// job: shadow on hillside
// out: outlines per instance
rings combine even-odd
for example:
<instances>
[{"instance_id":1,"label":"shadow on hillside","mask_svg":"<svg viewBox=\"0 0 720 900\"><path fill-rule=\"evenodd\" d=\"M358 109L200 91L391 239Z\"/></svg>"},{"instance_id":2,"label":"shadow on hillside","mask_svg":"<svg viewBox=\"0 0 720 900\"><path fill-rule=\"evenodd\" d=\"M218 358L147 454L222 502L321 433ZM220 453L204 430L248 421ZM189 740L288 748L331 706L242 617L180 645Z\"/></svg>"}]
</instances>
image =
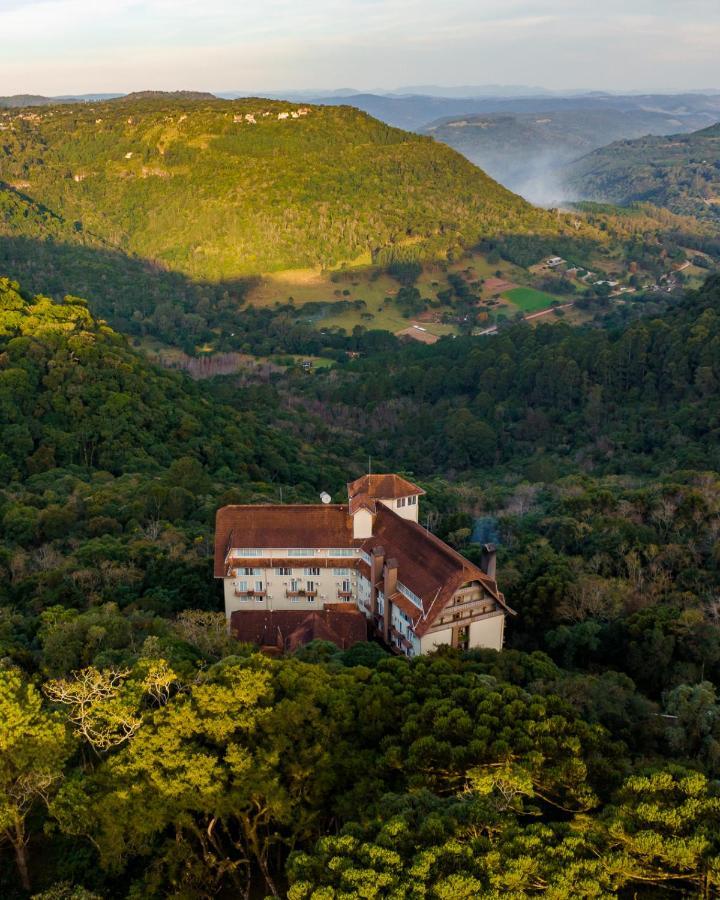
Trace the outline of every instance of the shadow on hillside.
<instances>
[{"instance_id":1,"label":"shadow on hillside","mask_svg":"<svg viewBox=\"0 0 720 900\"><path fill-rule=\"evenodd\" d=\"M117 330L132 336L153 335L182 346L191 346L237 313L244 302L253 280L248 278L215 283L194 281L181 273L170 271L145 260L108 249L52 241L0 235L0 274L20 282L23 292L45 294L57 299L69 293L87 299L94 314L107 320Z\"/></svg>"}]
</instances>

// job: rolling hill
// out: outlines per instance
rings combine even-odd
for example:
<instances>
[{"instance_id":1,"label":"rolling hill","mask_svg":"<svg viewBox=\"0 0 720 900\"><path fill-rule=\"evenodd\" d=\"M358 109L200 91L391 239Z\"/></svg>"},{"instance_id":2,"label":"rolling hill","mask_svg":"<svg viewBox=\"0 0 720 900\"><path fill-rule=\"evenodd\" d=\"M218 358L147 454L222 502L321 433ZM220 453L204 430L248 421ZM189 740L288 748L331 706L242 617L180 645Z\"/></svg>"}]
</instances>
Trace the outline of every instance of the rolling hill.
<instances>
[{"instance_id":1,"label":"rolling hill","mask_svg":"<svg viewBox=\"0 0 720 900\"><path fill-rule=\"evenodd\" d=\"M0 275L0 423L4 440L0 449L0 485L51 469L79 467L88 470L100 469L115 476L136 472L147 478L165 470L176 458L190 458L223 481L236 482L286 480L300 484L319 478L330 457L323 451L309 447L299 448L286 414L282 428L262 421L268 398L260 403L235 395L232 407L216 400L185 376L157 368L131 347L126 339L91 314L86 301L70 295L60 302L25 293L16 282Z\"/></svg>"},{"instance_id":2,"label":"rolling hill","mask_svg":"<svg viewBox=\"0 0 720 900\"><path fill-rule=\"evenodd\" d=\"M217 280L300 266L329 266L363 257L378 259L442 253L495 232L557 232L558 222L502 188L458 154L425 138L395 130L352 108L302 107L270 101L176 100L172 97L113 101L107 103L6 112L0 118L2 140L0 204L5 208L18 197L52 218L68 242L111 247L197 279ZM45 237L35 214L5 221L5 234Z\"/></svg>"},{"instance_id":3,"label":"rolling hill","mask_svg":"<svg viewBox=\"0 0 720 900\"><path fill-rule=\"evenodd\" d=\"M616 142L586 155L571 166L568 172L568 180L573 190L585 198L623 204L636 201L643 201L667 208L674 212L716 222L720 221L720 123L689 134L675 134L667 137L649 136L630 141Z\"/></svg>"},{"instance_id":4,"label":"rolling hill","mask_svg":"<svg viewBox=\"0 0 720 900\"><path fill-rule=\"evenodd\" d=\"M639 109L591 108L538 109L534 112L500 113L445 118L426 126L422 131L457 150L500 182L534 202L553 203L568 196L562 180L561 167L583 155L612 141L635 138L651 134L661 135L685 129L688 121L671 113Z\"/></svg>"},{"instance_id":5,"label":"rolling hill","mask_svg":"<svg viewBox=\"0 0 720 900\"><path fill-rule=\"evenodd\" d=\"M248 315L243 305L252 282L258 275L302 269L327 270L346 265L384 266L396 261L448 258L492 235L600 236L595 230L571 218L538 210L491 179L458 153L428 138L394 129L353 108L299 105L259 99L230 101L201 96L148 93L109 101L0 111L0 268L14 273L29 290L59 298L68 293L86 295L93 310L126 334L151 335L189 349L227 334L237 343Z\"/></svg>"}]
</instances>

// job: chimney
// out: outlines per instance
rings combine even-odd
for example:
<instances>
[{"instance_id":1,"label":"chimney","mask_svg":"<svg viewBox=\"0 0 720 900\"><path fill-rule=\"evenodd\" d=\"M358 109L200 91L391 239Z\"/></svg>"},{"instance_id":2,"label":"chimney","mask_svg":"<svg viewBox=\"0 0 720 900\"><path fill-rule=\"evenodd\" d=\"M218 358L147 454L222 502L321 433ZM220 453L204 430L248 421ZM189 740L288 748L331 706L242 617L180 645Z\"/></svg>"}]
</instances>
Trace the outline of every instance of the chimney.
<instances>
[{"instance_id":1,"label":"chimney","mask_svg":"<svg viewBox=\"0 0 720 900\"><path fill-rule=\"evenodd\" d=\"M386 561L383 571L383 591L385 599L384 604L383 627L383 638L386 643L389 643L390 636L389 632L391 620L391 604L390 597L397 591L398 571L398 564L396 559L392 558Z\"/></svg>"},{"instance_id":2,"label":"chimney","mask_svg":"<svg viewBox=\"0 0 720 900\"><path fill-rule=\"evenodd\" d=\"M488 576L490 578L494 580L496 579L496 562L497 550L495 544L485 544L482 548L480 567Z\"/></svg>"}]
</instances>

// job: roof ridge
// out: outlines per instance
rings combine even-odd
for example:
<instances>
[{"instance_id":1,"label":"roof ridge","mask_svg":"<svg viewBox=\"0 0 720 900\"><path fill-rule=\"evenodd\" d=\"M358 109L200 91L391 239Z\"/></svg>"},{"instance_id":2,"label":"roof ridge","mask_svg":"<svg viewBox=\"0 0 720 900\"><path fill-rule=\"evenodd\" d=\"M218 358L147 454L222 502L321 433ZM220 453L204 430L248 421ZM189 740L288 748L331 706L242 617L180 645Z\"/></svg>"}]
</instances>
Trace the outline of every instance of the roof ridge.
<instances>
[{"instance_id":1,"label":"roof ridge","mask_svg":"<svg viewBox=\"0 0 720 900\"><path fill-rule=\"evenodd\" d=\"M401 516L392 509L383 505L382 515L390 514L397 519L416 529L427 538L440 550L454 561L462 563L463 569L468 568L477 573L481 576L481 580L487 583L491 586L491 593L497 597L498 592L495 582L476 564L470 561L440 538L425 528L419 523Z\"/></svg>"},{"instance_id":2,"label":"roof ridge","mask_svg":"<svg viewBox=\"0 0 720 900\"><path fill-rule=\"evenodd\" d=\"M314 504L292 503L249 503L247 504L227 504L218 508L217 513L221 512L225 510L240 509L286 509L299 508L304 510L311 509L346 509L348 504L339 503L335 504L328 504L318 503Z\"/></svg>"}]
</instances>

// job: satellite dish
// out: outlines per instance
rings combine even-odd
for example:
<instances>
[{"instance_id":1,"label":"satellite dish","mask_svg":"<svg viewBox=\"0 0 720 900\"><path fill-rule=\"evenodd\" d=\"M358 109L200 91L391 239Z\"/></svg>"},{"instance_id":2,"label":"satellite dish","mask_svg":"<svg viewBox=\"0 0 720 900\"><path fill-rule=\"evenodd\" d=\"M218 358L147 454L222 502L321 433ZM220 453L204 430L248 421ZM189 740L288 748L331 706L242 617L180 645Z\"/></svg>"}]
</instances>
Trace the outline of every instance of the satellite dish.
<instances>
[{"instance_id":1,"label":"satellite dish","mask_svg":"<svg viewBox=\"0 0 720 900\"><path fill-rule=\"evenodd\" d=\"M326 492L322 492L320 496L321 502L324 504L330 504L332 499L330 495Z\"/></svg>"}]
</instances>

